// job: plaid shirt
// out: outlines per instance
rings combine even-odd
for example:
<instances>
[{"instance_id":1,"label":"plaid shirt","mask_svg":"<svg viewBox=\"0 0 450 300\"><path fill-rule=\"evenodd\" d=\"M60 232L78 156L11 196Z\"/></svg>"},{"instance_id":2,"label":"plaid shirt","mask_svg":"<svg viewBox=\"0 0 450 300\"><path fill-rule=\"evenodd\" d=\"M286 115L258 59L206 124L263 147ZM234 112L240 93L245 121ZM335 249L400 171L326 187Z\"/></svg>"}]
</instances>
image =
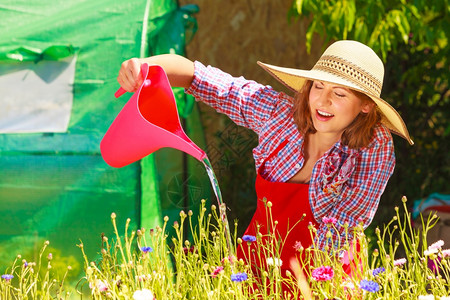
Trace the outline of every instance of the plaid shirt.
<instances>
[{"instance_id":1,"label":"plaid shirt","mask_svg":"<svg viewBox=\"0 0 450 300\"><path fill-rule=\"evenodd\" d=\"M278 154L267 161L261 175L268 181L286 182L300 170L304 163L303 146L304 138L298 131L292 116L293 98L282 92L277 92L271 87L240 77L236 78L218 69L195 62L195 71L193 83L186 91L197 99L209 105L219 112L227 115L237 124L253 130L258 136L260 144L252 150L257 171L262 163L284 139L290 141ZM370 224L377 209L380 197L394 169L395 161L393 142L389 130L381 124L376 127L374 136L368 147L360 149L351 149L338 142L317 161L313 169L309 185L309 200L312 212L318 224L315 243L322 250L330 241L326 239L326 234L329 229L322 218L335 218L337 222L336 227L341 237L340 242L338 234L333 234L333 244L345 242L345 222L351 228L362 222L366 228Z\"/></svg>"}]
</instances>

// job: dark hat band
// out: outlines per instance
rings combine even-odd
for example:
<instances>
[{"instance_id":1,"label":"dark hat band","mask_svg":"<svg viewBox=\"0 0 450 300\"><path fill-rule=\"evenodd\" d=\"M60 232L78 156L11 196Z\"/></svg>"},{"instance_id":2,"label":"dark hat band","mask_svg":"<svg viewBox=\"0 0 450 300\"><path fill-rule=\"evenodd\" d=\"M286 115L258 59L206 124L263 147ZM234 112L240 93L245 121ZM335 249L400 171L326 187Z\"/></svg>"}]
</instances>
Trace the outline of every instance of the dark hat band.
<instances>
[{"instance_id":1,"label":"dark hat band","mask_svg":"<svg viewBox=\"0 0 450 300\"><path fill-rule=\"evenodd\" d=\"M376 78L372 75L354 64L348 61L336 56L325 55L321 57L315 65L312 70L317 70L333 74L333 75L341 77L358 86L363 90L370 94L380 97L382 86L382 81Z\"/></svg>"}]
</instances>

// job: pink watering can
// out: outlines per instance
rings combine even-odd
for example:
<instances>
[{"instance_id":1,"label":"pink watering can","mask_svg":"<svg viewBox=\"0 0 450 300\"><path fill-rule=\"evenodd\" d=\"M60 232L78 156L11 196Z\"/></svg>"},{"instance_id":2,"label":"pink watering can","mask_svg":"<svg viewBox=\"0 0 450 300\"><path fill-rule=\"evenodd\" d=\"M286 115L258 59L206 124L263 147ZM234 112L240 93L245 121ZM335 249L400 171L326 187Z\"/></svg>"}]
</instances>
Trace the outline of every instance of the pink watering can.
<instances>
[{"instance_id":1,"label":"pink watering can","mask_svg":"<svg viewBox=\"0 0 450 300\"><path fill-rule=\"evenodd\" d=\"M142 84L125 105L111 125L105 134L100 144L101 155L107 164L113 167L119 168L137 161L163 147L171 147L185 152L202 162L207 157L205 152L192 142L182 129L174 96L166 74L160 66L150 66L142 63L141 70L144 80ZM116 98L124 94L125 90L121 88L115 93Z\"/></svg>"}]
</instances>

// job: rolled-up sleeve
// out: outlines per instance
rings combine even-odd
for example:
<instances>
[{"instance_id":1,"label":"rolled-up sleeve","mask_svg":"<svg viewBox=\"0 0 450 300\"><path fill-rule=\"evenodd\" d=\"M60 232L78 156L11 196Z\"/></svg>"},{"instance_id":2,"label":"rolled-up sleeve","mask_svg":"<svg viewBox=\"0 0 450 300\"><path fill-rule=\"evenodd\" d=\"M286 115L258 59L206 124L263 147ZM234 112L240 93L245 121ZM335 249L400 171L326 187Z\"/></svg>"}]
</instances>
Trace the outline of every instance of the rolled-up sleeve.
<instances>
[{"instance_id":1,"label":"rolled-up sleeve","mask_svg":"<svg viewBox=\"0 0 450 300\"><path fill-rule=\"evenodd\" d=\"M216 68L209 66L206 67L197 60L194 64L195 69L193 82L190 87L186 89L186 93L193 95L197 101L201 101L214 108L217 112L225 114L238 125L243 126L252 130L259 134L263 125L271 116L276 106L277 101L281 93L275 91L269 86L265 86L251 80L247 80L243 77L234 77Z\"/></svg>"}]
</instances>

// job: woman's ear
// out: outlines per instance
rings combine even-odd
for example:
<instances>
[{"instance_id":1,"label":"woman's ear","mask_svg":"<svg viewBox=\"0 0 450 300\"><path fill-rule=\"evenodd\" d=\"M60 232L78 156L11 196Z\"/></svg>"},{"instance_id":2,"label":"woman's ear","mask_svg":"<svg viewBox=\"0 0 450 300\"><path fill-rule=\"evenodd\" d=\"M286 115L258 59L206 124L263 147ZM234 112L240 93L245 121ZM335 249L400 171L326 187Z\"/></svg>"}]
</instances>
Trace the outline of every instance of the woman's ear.
<instances>
[{"instance_id":1,"label":"woman's ear","mask_svg":"<svg viewBox=\"0 0 450 300\"><path fill-rule=\"evenodd\" d=\"M368 113L372 111L373 108L374 110L375 104L373 101L364 101L364 103L362 105L361 112L366 113Z\"/></svg>"}]
</instances>

